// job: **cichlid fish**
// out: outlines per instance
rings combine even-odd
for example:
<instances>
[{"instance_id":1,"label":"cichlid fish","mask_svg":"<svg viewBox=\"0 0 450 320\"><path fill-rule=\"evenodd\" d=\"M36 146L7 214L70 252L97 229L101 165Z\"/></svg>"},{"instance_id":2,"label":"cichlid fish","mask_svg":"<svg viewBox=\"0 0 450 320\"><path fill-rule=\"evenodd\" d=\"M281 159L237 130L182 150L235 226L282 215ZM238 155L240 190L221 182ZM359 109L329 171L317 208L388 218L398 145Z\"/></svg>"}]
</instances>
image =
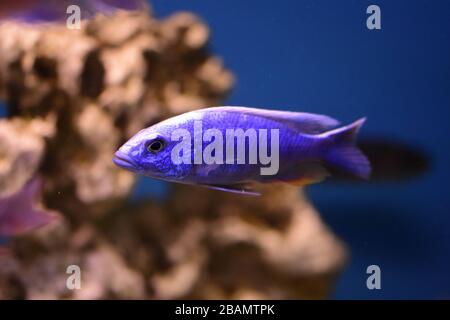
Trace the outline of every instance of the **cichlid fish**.
<instances>
[{"instance_id":1,"label":"cichlid fish","mask_svg":"<svg viewBox=\"0 0 450 320\"><path fill-rule=\"evenodd\" d=\"M138 10L144 8L146 4L144 0L14 0L12 1L0 1L0 19L8 19L19 20L32 23L37 22L52 22L64 20L68 17L68 8L73 5L79 6L82 18L89 18L98 13L110 14L120 9L125 10Z\"/></svg>"},{"instance_id":2,"label":"cichlid fish","mask_svg":"<svg viewBox=\"0 0 450 320\"><path fill-rule=\"evenodd\" d=\"M329 173L329 169L345 172L367 180L371 170L369 161L355 145L355 138L365 119L361 119L349 125L338 128L338 121L324 115L241 107L213 107L193 111L170 118L140 131L122 146L115 154L113 161L118 166L142 175L173 182L204 186L225 191L252 194L257 194L252 186L255 183L284 182L295 185L302 185L322 181Z\"/></svg>"}]
</instances>

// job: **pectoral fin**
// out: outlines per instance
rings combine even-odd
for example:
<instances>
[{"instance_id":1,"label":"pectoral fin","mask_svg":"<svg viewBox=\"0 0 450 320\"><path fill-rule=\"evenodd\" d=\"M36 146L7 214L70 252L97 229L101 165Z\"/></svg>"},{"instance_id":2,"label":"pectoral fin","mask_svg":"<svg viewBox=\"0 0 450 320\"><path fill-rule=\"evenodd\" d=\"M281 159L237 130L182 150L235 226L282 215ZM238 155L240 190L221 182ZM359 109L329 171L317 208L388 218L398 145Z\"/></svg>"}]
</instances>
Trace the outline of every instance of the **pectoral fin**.
<instances>
[{"instance_id":1,"label":"pectoral fin","mask_svg":"<svg viewBox=\"0 0 450 320\"><path fill-rule=\"evenodd\" d=\"M261 193L254 190L249 186L248 185L240 184L235 184L231 185L199 185L210 189L223 191L233 193L255 196L259 196L262 194Z\"/></svg>"}]
</instances>

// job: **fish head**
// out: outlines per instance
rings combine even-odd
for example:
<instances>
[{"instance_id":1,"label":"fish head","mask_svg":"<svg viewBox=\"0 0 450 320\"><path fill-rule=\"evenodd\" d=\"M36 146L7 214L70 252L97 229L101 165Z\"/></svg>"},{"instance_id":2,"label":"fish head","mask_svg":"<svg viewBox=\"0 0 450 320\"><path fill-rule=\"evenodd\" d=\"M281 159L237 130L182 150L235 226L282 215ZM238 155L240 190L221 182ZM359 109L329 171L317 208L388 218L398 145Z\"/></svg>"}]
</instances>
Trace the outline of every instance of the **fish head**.
<instances>
[{"instance_id":1,"label":"fish head","mask_svg":"<svg viewBox=\"0 0 450 320\"><path fill-rule=\"evenodd\" d=\"M113 161L117 166L135 173L151 177L170 181L181 180L182 177L185 176L186 168L182 166L174 164L172 160L171 155L175 142L171 141L170 126L158 125L144 129L139 132L118 149L114 156Z\"/></svg>"}]
</instances>

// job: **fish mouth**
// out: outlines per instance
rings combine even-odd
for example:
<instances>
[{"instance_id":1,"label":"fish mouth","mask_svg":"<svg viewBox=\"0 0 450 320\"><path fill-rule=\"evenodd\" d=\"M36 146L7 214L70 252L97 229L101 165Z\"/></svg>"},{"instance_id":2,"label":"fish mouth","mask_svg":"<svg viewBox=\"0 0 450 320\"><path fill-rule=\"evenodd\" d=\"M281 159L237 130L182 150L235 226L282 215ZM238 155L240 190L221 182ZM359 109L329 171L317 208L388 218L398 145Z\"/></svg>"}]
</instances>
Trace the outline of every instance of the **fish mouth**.
<instances>
[{"instance_id":1,"label":"fish mouth","mask_svg":"<svg viewBox=\"0 0 450 320\"><path fill-rule=\"evenodd\" d=\"M120 167L131 171L136 171L137 169L136 165L132 159L125 153L119 150L119 151L116 152L113 158L113 163Z\"/></svg>"}]
</instances>

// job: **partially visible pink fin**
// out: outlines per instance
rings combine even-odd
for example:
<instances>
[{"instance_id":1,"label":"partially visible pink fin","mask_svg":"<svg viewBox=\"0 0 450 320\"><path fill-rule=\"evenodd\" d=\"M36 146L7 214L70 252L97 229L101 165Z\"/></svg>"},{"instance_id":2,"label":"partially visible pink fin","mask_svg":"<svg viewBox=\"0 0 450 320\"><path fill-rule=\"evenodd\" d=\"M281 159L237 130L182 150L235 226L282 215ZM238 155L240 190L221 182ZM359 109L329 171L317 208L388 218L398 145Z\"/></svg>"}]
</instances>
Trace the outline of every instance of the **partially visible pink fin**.
<instances>
[{"instance_id":1,"label":"partially visible pink fin","mask_svg":"<svg viewBox=\"0 0 450 320\"><path fill-rule=\"evenodd\" d=\"M39 200L41 196L42 187L43 183L41 178L37 177L32 179L23 186L23 188L14 194L0 199L0 237L9 237L21 234L48 224L58 218L55 212L46 209L39 205Z\"/></svg>"},{"instance_id":2,"label":"partially visible pink fin","mask_svg":"<svg viewBox=\"0 0 450 320\"><path fill-rule=\"evenodd\" d=\"M110 13L116 10L138 10L142 9L146 7L146 1L142 0L91 0L92 6L97 12Z\"/></svg>"},{"instance_id":3,"label":"partially visible pink fin","mask_svg":"<svg viewBox=\"0 0 450 320\"><path fill-rule=\"evenodd\" d=\"M148 8L145 0L24 0L6 1L4 0L0 2L0 19L10 19L30 23L34 23L63 22L73 13L67 10L70 6L75 5L79 7L81 12L81 19L90 18L94 16L98 13L111 14L119 10L139 10Z\"/></svg>"}]
</instances>

